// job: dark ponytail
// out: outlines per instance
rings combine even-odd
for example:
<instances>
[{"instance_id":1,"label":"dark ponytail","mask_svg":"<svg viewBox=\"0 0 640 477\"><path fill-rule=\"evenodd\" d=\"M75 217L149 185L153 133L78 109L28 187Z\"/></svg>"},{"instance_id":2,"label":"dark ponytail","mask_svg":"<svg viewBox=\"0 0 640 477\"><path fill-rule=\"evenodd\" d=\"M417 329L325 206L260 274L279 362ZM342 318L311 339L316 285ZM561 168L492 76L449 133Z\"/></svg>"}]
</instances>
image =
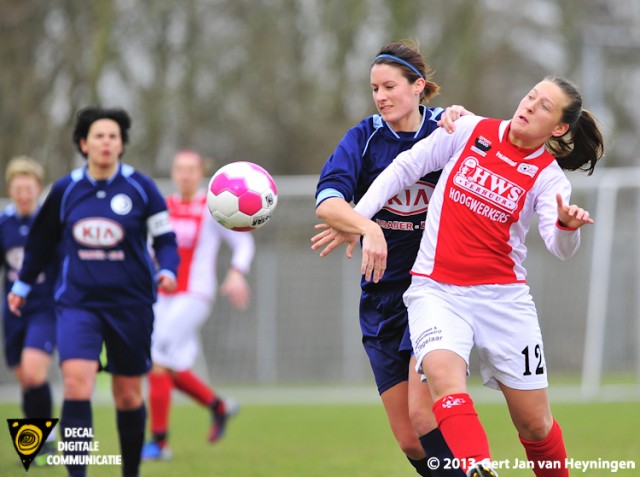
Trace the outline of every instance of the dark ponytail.
<instances>
[{"instance_id":1,"label":"dark ponytail","mask_svg":"<svg viewBox=\"0 0 640 477\"><path fill-rule=\"evenodd\" d=\"M593 172L597 162L604 154L604 140L594 115L589 111L582 109L582 98L576 87L569 81L556 76L549 76L544 79L552 82L561 88L570 99L570 103L563 111L562 122L569 125L569 129L566 134L560 137L553 137L546 141L546 147L555 158L563 170L578 170L587 171L590 176Z\"/></svg>"}]
</instances>

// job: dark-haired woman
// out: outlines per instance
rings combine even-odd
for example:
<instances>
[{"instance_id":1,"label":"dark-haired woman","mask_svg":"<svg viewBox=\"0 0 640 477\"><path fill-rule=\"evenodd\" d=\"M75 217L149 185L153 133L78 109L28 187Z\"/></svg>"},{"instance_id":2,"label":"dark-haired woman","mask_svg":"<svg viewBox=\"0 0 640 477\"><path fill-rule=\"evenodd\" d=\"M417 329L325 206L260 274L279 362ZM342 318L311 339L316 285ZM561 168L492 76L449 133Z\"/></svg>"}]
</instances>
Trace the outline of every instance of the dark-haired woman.
<instances>
[{"instance_id":1,"label":"dark-haired woman","mask_svg":"<svg viewBox=\"0 0 640 477\"><path fill-rule=\"evenodd\" d=\"M431 194L440 173L432 173L420 178L409 186L390 203L376 214L375 220L381 226L388 244L389 266L383 278L376 283L363 277L361 281L360 320L364 348L368 356L380 396L396 441L420 476L442 477L463 475L458 469L445 469L446 464L452 456L437 426L429 404L428 388L415 370L415 360L412 356L407 324L407 310L401 298L412 280L409 272L417 253ZM437 129L441 115L450 122L466 111L462 107L451 108L445 116L442 108L430 108L425 105L439 92L439 86L431 80L430 70L414 42L398 41L384 46L375 57L370 72L370 81L374 102L379 114L369 116L348 131L324 166L318 183L316 195L316 214L325 224L318 226L322 231L312 239L314 249L325 247L320 256L325 256L342 243L349 242L347 253L349 257L360 236L342 236L336 229L363 218L353 211L350 201L357 203L377 176L401 153Z\"/></svg>"},{"instance_id":2,"label":"dark-haired woman","mask_svg":"<svg viewBox=\"0 0 640 477\"><path fill-rule=\"evenodd\" d=\"M77 149L86 159L87 164L55 182L32 227L26 244L23 266L8 298L11 311L18 313L38 275L50 260L59 259L59 275L55 288L58 345L64 388L64 399L61 415L61 434L66 446L65 454L79 454L79 461L66 466L73 477L86 475L89 443L93 437L91 399L99 366L99 358L104 343L107 355L106 371L112 373L112 391L117 411L117 425L121 448L123 476L137 476L145 431L146 415L142 392L142 379L151 366L150 350L153 316L152 308L158 287L169 290L175 287L175 276L179 261L175 236L171 228L165 201L152 180L120 161L128 141L130 118L124 110L92 107L79 111L72 137ZM148 236L152 239L155 262L148 252Z\"/></svg>"},{"instance_id":3,"label":"dark-haired woman","mask_svg":"<svg viewBox=\"0 0 640 477\"><path fill-rule=\"evenodd\" d=\"M426 378L434 402L433 410L442 434L469 477L494 476L487 438L466 388L470 349L477 348L483 384L503 392L518 434L537 477L567 477L566 453L561 430L551 413L547 392L548 382L541 332L536 309L528 288L523 263L527 253L525 239L535 213L538 217L538 230L548 250L562 260L574 256L580 244L580 226L594 223L585 209L569 204L571 185L563 170L593 171L604 150L603 136L593 115L582 108L582 98L575 85L564 79L551 75L535 85L520 102L511 120L465 117L456 122L456 131L450 135L438 131L401 155L376 179L354 209L368 219L399 191L433 169L444 171L433 194L420 249L412 269L412 283L403 298L408 308L411 339L419 370ZM386 259L385 240L379 225L367 219L352 222L343 232L363 234L362 271L366 278L377 277L384 272Z\"/></svg>"}]
</instances>

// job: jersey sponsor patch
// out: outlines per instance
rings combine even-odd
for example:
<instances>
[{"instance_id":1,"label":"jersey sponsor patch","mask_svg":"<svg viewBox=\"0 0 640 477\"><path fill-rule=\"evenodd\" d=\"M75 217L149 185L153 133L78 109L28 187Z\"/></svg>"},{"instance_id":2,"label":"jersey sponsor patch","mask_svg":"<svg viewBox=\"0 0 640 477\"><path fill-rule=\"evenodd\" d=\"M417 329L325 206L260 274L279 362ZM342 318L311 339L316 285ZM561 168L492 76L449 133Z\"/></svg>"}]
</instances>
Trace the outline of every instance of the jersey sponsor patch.
<instances>
[{"instance_id":1,"label":"jersey sponsor patch","mask_svg":"<svg viewBox=\"0 0 640 477\"><path fill-rule=\"evenodd\" d=\"M126 215L132 210L133 204L131 198L125 194L121 193L114 196L111 200L110 205L113 212L119 215Z\"/></svg>"},{"instance_id":2,"label":"jersey sponsor patch","mask_svg":"<svg viewBox=\"0 0 640 477\"><path fill-rule=\"evenodd\" d=\"M510 219L510 214L492 207L477 199L458 190L451 188L449 191L449 198L455 202L464 205L470 210L483 217L486 217L495 222L505 223Z\"/></svg>"},{"instance_id":3,"label":"jersey sponsor patch","mask_svg":"<svg viewBox=\"0 0 640 477\"><path fill-rule=\"evenodd\" d=\"M428 209L429 200L434 190L434 185L423 181L419 181L415 184L406 188L388 201L382 208L398 215L405 216L420 214L426 212Z\"/></svg>"},{"instance_id":4,"label":"jersey sponsor patch","mask_svg":"<svg viewBox=\"0 0 640 477\"><path fill-rule=\"evenodd\" d=\"M481 166L476 158L472 157L467 157L460 165L453 179L454 183L459 187L508 212L514 212L518 206L518 202L525 192L523 188L511 181L488 169Z\"/></svg>"},{"instance_id":5,"label":"jersey sponsor patch","mask_svg":"<svg viewBox=\"0 0 640 477\"><path fill-rule=\"evenodd\" d=\"M491 142L483 136L478 136L480 137L476 137L473 145L471 145L471 150L481 156L486 158L487 153L491 148Z\"/></svg>"},{"instance_id":6,"label":"jersey sponsor patch","mask_svg":"<svg viewBox=\"0 0 640 477\"><path fill-rule=\"evenodd\" d=\"M379 219L376 218L375 221L382 229L391 230L413 231L416 230L424 230L425 226L425 222L423 221L419 224L415 224L410 221L401 221L395 220L391 221Z\"/></svg>"},{"instance_id":7,"label":"jersey sponsor patch","mask_svg":"<svg viewBox=\"0 0 640 477\"><path fill-rule=\"evenodd\" d=\"M73 238L81 245L98 248L106 247L113 247L119 243L124 239L125 233L123 228L118 222L103 218L95 217L80 220L73 225Z\"/></svg>"},{"instance_id":8,"label":"jersey sponsor patch","mask_svg":"<svg viewBox=\"0 0 640 477\"><path fill-rule=\"evenodd\" d=\"M78 256L81 260L88 261L125 261L125 252L121 250L112 250L108 251L100 249L78 249Z\"/></svg>"},{"instance_id":9,"label":"jersey sponsor patch","mask_svg":"<svg viewBox=\"0 0 640 477\"><path fill-rule=\"evenodd\" d=\"M528 176L533 177L535 176L538 171L538 167L532 164L522 163L520 163L517 168L517 171Z\"/></svg>"},{"instance_id":10,"label":"jersey sponsor patch","mask_svg":"<svg viewBox=\"0 0 640 477\"><path fill-rule=\"evenodd\" d=\"M149 217L147 221L147 227L149 232L152 237L156 237L173 231L170 218L168 211L165 210L157 213Z\"/></svg>"}]
</instances>

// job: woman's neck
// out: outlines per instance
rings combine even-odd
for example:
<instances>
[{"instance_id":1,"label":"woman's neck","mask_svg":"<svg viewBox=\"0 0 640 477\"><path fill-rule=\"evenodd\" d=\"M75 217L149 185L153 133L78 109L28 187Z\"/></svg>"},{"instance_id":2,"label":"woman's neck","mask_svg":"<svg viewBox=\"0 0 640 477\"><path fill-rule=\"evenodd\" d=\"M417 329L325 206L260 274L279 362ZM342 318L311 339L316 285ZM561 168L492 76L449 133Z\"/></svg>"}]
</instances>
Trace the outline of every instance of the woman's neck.
<instances>
[{"instance_id":1,"label":"woman's neck","mask_svg":"<svg viewBox=\"0 0 640 477\"><path fill-rule=\"evenodd\" d=\"M403 119L391 125L392 129L396 132L415 132L419 130L421 126L422 122L422 112L419 107L415 112L415 113L408 117L403 118Z\"/></svg>"},{"instance_id":2,"label":"woman's neck","mask_svg":"<svg viewBox=\"0 0 640 477\"><path fill-rule=\"evenodd\" d=\"M180 197L183 202L189 202L193 200L196 196L198 191L197 192L197 189L192 191L190 190L186 190L179 192Z\"/></svg>"},{"instance_id":3,"label":"woman's neck","mask_svg":"<svg viewBox=\"0 0 640 477\"><path fill-rule=\"evenodd\" d=\"M110 178L114 175L120 165L117 161L115 164L107 166L99 166L91 163L87 164L87 173L95 180L106 180Z\"/></svg>"},{"instance_id":4,"label":"woman's neck","mask_svg":"<svg viewBox=\"0 0 640 477\"><path fill-rule=\"evenodd\" d=\"M507 135L508 141L517 148L525 150L536 150L540 148L545 142L543 139L542 141L538 138L534 139L522 138L513 133L512 128L511 130L510 126Z\"/></svg>"}]
</instances>

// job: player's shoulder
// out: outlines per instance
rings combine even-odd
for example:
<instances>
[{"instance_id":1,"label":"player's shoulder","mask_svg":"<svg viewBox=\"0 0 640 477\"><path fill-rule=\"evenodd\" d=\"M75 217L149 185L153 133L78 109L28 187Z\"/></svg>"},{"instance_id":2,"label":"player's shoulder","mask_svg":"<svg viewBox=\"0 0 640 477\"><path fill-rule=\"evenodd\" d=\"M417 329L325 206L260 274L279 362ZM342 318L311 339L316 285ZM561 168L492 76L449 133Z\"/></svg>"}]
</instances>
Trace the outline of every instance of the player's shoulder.
<instances>
[{"instance_id":1,"label":"player's shoulder","mask_svg":"<svg viewBox=\"0 0 640 477\"><path fill-rule=\"evenodd\" d=\"M372 115L363 119L357 124L349 128L339 143L338 146L332 155L332 162L341 158L345 158L349 156L354 157L360 157L370 143L373 137L379 136L384 129L384 123L378 115Z\"/></svg>"},{"instance_id":2,"label":"player's shoulder","mask_svg":"<svg viewBox=\"0 0 640 477\"><path fill-rule=\"evenodd\" d=\"M129 179L133 179L138 181L147 183L148 182L153 182L151 178L147 175L134 167L132 165L123 163L121 164L119 173L125 178Z\"/></svg>"},{"instance_id":3,"label":"player's shoulder","mask_svg":"<svg viewBox=\"0 0 640 477\"><path fill-rule=\"evenodd\" d=\"M85 178L83 168L77 168L72 171L68 174L59 178L53 182L48 195L53 194L61 194L65 192L69 187L74 185L81 181Z\"/></svg>"},{"instance_id":4,"label":"player's shoulder","mask_svg":"<svg viewBox=\"0 0 640 477\"><path fill-rule=\"evenodd\" d=\"M0 214L0 226L4 226L3 225L11 220L15 219L17 213L14 203L9 203Z\"/></svg>"},{"instance_id":5,"label":"player's shoulder","mask_svg":"<svg viewBox=\"0 0 640 477\"><path fill-rule=\"evenodd\" d=\"M455 131L451 134L445 134L445 136L449 136L453 138L465 138L471 135L479 126L481 132L483 127L488 130L493 130L493 128L499 126L501 120L495 120L481 116L475 115L466 115L459 118L455 121Z\"/></svg>"},{"instance_id":6,"label":"player's shoulder","mask_svg":"<svg viewBox=\"0 0 640 477\"><path fill-rule=\"evenodd\" d=\"M351 127L346 134L346 138L351 137L356 139L360 142L371 136L373 134L381 127L385 124L384 123L380 116L376 114L364 118L357 124Z\"/></svg>"},{"instance_id":7,"label":"player's shoulder","mask_svg":"<svg viewBox=\"0 0 640 477\"><path fill-rule=\"evenodd\" d=\"M429 107L421 104L420 107L422 114L424 117L425 121L435 122L439 121L445 109L441 107Z\"/></svg>"},{"instance_id":8,"label":"player's shoulder","mask_svg":"<svg viewBox=\"0 0 640 477\"><path fill-rule=\"evenodd\" d=\"M465 126L472 127L476 125L482 121L488 122L499 124L504 121L500 119L489 118L482 116L470 114L471 115L466 115L459 117L456 121L456 126L459 125Z\"/></svg>"},{"instance_id":9,"label":"player's shoulder","mask_svg":"<svg viewBox=\"0 0 640 477\"><path fill-rule=\"evenodd\" d=\"M538 178L539 182L553 183L571 186L569 179L555 158L550 154L545 151L546 153L544 164Z\"/></svg>"},{"instance_id":10,"label":"player's shoulder","mask_svg":"<svg viewBox=\"0 0 640 477\"><path fill-rule=\"evenodd\" d=\"M151 177L128 164L121 164L119 174L126 180L138 188L142 188L147 193L160 194L159 190L155 182Z\"/></svg>"},{"instance_id":11,"label":"player's shoulder","mask_svg":"<svg viewBox=\"0 0 640 477\"><path fill-rule=\"evenodd\" d=\"M5 218L12 217L16 216L17 212L17 210L15 204L11 202L7 204L0 214L0 218Z\"/></svg>"}]
</instances>

